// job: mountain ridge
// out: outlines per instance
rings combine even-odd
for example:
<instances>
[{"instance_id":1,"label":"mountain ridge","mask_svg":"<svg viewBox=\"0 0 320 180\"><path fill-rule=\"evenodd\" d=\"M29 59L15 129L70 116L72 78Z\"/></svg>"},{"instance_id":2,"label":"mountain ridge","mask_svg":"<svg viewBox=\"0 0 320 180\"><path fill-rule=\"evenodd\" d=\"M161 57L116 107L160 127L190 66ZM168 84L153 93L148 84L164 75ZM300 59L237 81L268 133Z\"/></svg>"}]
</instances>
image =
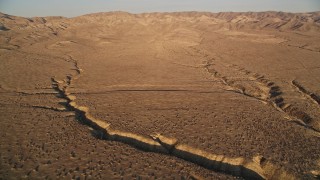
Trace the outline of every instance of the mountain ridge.
<instances>
[{"instance_id":1,"label":"mountain ridge","mask_svg":"<svg viewBox=\"0 0 320 180\"><path fill-rule=\"evenodd\" d=\"M143 24L161 23L184 22L197 24L205 22L209 25L219 25L222 27L232 29L270 29L283 30L306 31L320 31L320 12L300 13L291 13L271 11L261 12L220 12L218 13L190 11L186 12L160 12L133 14L121 11L115 11L113 12L103 12L88 14L70 18L59 16L37 17L27 18L0 13L0 22L2 29L14 29L16 25L24 27L29 25L28 24L37 22L41 24L49 22L76 22L77 24L88 23L95 23L99 24L105 21L112 22L120 21L125 22L129 21L136 22L140 22Z\"/></svg>"}]
</instances>

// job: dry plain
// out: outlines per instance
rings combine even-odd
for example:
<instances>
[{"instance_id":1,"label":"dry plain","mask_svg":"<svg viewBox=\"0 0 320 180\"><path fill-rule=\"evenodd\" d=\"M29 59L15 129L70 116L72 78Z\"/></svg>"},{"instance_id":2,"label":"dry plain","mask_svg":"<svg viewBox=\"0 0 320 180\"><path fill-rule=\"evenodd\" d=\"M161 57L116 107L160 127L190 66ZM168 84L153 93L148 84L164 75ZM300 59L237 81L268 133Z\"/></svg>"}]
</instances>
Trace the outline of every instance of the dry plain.
<instances>
[{"instance_id":1,"label":"dry plain","mask_svg":"<svg viewBox=\"0 0 320 180\"><path fill-rule=\"evenodd\" d=\"M124 12L111 12L85 15L73 18L57 17L41 17L27 18L0 14L0 179L181 179L318 179L320 174L320 12L295 14L278 12L242 13L208 13L196 12L132 14Z\"/></svg>"}]
</instances>

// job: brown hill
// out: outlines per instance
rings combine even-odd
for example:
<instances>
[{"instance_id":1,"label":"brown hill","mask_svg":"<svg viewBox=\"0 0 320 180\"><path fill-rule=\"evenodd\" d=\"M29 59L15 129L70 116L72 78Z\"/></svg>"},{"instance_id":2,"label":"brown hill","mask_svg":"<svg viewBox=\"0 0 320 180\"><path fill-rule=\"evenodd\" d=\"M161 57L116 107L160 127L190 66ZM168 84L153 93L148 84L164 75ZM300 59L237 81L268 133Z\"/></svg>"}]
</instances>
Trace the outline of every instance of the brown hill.
<instances>
[{"instance_id":1,"label":"brown hill","mask_svg":"<svg viewBox=\"0 0 320 180\"><path fill-rule=\"evenodd\" d=\"M1 13L0 15L2 26L7 27L7 29L21 28L35 24L43 24L53 22L59 22L88 23L93 21L98 24L106 23L129 22L127 21L137 22L145 24L167 23L174 22L187 22L196 24L209 23L206 25L215 25L219 28L240 29L273 29L285 31L291 30L298 31L319 31L320 27L320 12L300 13L270 12L240 12L242 13L232 12L211 13L205 12L188 12L166 13L154 13L132 14L125 12L109 12L105 13L97 13L85 15L73 18L53 17L37 18L39 17L29 18L25 18L13 16Z\"/></svg>"},{"instance_id":2,"label":"brown hill","mask_svg":"<svg viewBox=\"0 0 320 180\"><path fill-rule=\"evenodd\" d=\"M73 18L57 17L37 17L27 18L0 14L0 179L189 179L315 179L320 177L320 47L319 12L308 13L258 12L235 13L231 12L220 13L192 12L131 14L124 12L110 12L85 15Z\"/></svg>"}]
</instances>

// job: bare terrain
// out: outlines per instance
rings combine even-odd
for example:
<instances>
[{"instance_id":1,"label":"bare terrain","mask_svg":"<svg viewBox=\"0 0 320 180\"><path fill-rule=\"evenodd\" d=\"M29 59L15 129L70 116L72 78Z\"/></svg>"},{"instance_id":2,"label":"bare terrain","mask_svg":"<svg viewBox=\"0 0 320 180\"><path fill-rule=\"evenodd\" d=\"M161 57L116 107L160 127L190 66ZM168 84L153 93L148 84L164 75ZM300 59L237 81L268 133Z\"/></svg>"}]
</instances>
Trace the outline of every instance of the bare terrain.
<instances>
[{"instance_id":1,"label":"bare terrain","mask_svg":"<svg viewBox=\"0 0 320 180\"><path fill-rule=\"evenodd\" d=\"M294 14L281 12L239 13L210 13L192 12L133 14L122 12L111 12L85 15L73 18L57 17L45 17L23 18L0 13L0 179L282 179L318 179L320 175L320 12Z\"/></svg>"}]
</instances>

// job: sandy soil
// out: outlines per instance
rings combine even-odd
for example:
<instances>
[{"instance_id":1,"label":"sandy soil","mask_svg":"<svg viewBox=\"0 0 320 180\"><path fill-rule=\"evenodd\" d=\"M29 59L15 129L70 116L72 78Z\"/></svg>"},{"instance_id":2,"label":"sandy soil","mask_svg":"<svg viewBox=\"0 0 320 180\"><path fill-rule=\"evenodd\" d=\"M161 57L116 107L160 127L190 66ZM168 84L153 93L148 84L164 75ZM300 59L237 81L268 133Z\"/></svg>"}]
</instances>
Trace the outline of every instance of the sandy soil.
<instances>
[{"instance_id":1,"label":"sandy soil","mask_svg":"<svg viewBox=\"0 0 320 180\"><path fill-rule=\"evenodd\" d=\"M122 12L111 12L85 15L73 18L55 17L26 18L0 14L0 113L0 179L99 179L285 179L315 179L320 177L320 42L320 12L298 14L275 12L251 13L200 13L196 12L133 14Z\"/></svg>"}]
</instances>

